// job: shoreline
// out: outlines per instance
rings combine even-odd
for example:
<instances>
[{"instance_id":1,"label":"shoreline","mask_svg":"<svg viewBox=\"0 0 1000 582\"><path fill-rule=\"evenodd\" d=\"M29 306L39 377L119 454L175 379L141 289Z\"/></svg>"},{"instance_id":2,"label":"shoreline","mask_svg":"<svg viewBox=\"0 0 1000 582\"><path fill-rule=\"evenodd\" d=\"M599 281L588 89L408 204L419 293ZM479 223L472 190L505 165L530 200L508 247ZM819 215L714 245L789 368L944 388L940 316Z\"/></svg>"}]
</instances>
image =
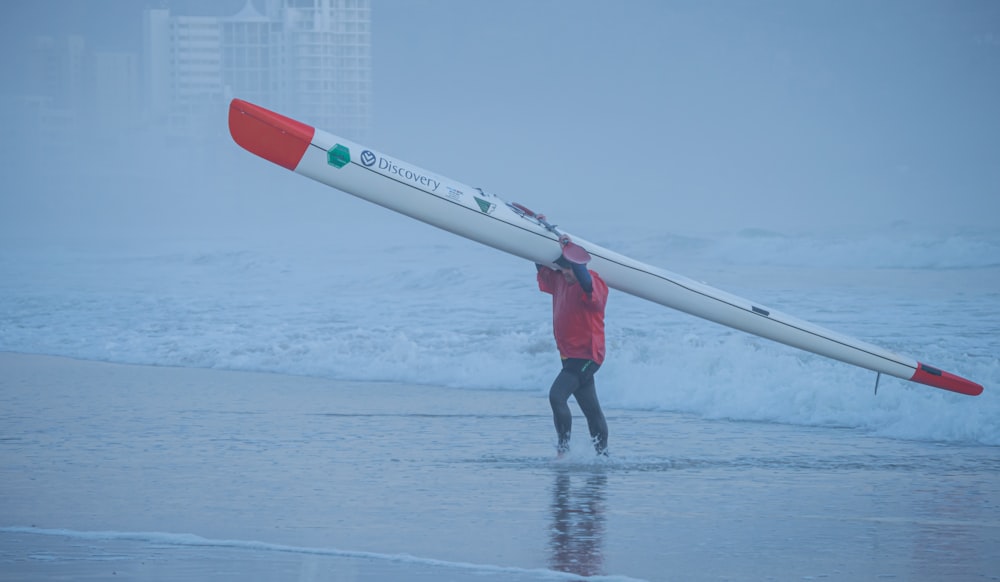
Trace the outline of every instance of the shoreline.
<instances>
[{"instance_id":1,"label":"shoreline","mask_svg":"<svg viewBox=\"0 0 1000 582\"><path fill-rule=\"evenodd\" d=\"M825 578L859 580L989 579L1000 562L1000 492L994 449L896 441L825 428L701 419L684 415L609 409L612 459L596 459L585 440L586 423L574 407L574 449L567 459L556 461L551 416L544 398L522 393L332 380L264 373L111 364L46 356L1 354L0 371L0 479L5 485L0 511L0 580L114 579L123 575L158 580L344 579L495 580L597 579L682 580Z\"/></svg>"}]
</instances>

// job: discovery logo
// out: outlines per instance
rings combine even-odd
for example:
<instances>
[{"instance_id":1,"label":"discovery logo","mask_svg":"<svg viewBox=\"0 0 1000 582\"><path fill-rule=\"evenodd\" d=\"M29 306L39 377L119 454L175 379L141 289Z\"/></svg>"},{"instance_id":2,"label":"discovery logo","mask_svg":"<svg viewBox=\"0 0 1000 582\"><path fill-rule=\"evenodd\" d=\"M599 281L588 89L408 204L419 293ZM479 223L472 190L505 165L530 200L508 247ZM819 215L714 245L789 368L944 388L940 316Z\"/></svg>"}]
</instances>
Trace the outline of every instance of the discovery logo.
<instances>
[{"instance_id":1,"label":"discovery logo","mask_svg":"<svg viewBox=\"0 0 1000 582\"><path fill-rule=\"evenodd\" d=\"M419 185L424 189L428 189L432 192L436 191L441 184L436 178L408 168L398 165L394 162L384 157L380 156L369 150L364 150L361 154L361 163L366 167L371 168L388 177L395 179L399 179Z\"/></svg>"}]
</instances>

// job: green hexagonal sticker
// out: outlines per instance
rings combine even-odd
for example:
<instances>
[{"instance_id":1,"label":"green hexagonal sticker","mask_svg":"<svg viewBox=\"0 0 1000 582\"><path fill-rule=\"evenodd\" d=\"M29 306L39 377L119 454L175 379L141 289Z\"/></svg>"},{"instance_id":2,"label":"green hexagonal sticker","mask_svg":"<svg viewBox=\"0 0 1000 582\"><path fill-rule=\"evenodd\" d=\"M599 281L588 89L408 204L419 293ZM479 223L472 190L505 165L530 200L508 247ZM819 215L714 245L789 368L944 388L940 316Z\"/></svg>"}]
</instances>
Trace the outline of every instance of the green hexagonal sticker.
<instances>
[{"instance_id":1,"label":"green hexagonal sticker","mask_svg":"<svg viewBox=\"0 0 1000 582\"><path fill-rule=\"evenodd\" d=\"M339 169L350 163L350 152L348 148L340 144L337 144L328 151L328 164Z\"/></svg>"}]
</instances>

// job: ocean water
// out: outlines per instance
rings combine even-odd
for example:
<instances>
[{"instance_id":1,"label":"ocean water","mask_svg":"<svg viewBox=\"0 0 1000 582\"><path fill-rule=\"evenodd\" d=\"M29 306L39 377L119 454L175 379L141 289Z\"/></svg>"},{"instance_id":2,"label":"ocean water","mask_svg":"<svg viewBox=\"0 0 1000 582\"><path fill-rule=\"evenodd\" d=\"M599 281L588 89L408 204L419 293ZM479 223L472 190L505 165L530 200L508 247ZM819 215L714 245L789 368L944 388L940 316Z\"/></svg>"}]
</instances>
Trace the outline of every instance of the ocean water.
<instances>
[{"instance_id":1,"label":"ocean water","mask_svg":"<svg viewBox=\"0 0 1000 582\"><path fill-rule=\"evenodd\" d=\"M549 298L536 290L533 265L486 247L418 224L420 236L410 238L288 235L278 236L86 238L44 241L10 237L0 239L0 351L54 355L109 362L268 372L346 380L381 381L459 388L475 399L480 391L519 391L544 395L559 366L551 331ZM608 359L598 376L599 392L605 407L627 411L678 413L698 418L854 429L893 439L1000 446L1000 231L932 233L903 224L876 231L793 234L752 229L708 235L676 235L637 229L581 229L578 234L611 249L977 381L986 387L982 397L966 397L884 376L875 395L875 373L809 354L612 291L607 312Z\"/></svg>"}]
</instances>

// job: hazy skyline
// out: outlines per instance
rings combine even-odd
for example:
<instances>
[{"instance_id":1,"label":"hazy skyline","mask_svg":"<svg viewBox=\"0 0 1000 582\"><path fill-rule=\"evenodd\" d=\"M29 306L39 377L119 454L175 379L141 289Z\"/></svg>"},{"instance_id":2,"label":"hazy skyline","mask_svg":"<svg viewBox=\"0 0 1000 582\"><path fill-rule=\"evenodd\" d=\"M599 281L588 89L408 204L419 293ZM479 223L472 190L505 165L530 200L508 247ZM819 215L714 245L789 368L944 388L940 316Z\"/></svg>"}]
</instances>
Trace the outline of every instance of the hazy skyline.
<instances>
[{"instance_id":1,"label":"hazy skyline","mask_svg":"<svg viewBox=\"0 0 1000 582\"><path fill-rule=\"evenodd\" d=\"M779 230L879 228L902 223L925 229L995 228L1000 201L1000 4L987 1L794 2L527 1L372 0L374 111L369 146L442 175L486 189L559 218L562 224L640 225L666 232L717 231L753 227ZM295 228L296 210L314 221L329 209L315 207L314 193L340 204L344 195L273 169L245 153L246 175L237 176L164 158L158 167L171 177L186 174L184 191L172 191L175 202L149 199L156 213L184 223L187 209L222 208L238 197L243 215L265 224L279 208L288 222L275 228ZM71 0L45 0L8 6L18 17L4 20L7 79L17 43L50 25L55 35L78 31L114 50L141 38L141 2L109 1L92 11ZM116 180L113 166L104 169L106 187L89 199L72 203L126 222L142 209L133 192L162 187L158 175ZM20 228L58 206L65 188L43 189L31 175L19 175L0 202L8 226ZM242 8L243 0L166 3L180 13L228 13ZM356 225L357 218L330 213L329 225ZM359 211L369 220L380 221L386 210ZM238 146L223 140L216 147L228 153ZM27 193L46 202L18 200Z\"/></svg>"}]
</instances>

